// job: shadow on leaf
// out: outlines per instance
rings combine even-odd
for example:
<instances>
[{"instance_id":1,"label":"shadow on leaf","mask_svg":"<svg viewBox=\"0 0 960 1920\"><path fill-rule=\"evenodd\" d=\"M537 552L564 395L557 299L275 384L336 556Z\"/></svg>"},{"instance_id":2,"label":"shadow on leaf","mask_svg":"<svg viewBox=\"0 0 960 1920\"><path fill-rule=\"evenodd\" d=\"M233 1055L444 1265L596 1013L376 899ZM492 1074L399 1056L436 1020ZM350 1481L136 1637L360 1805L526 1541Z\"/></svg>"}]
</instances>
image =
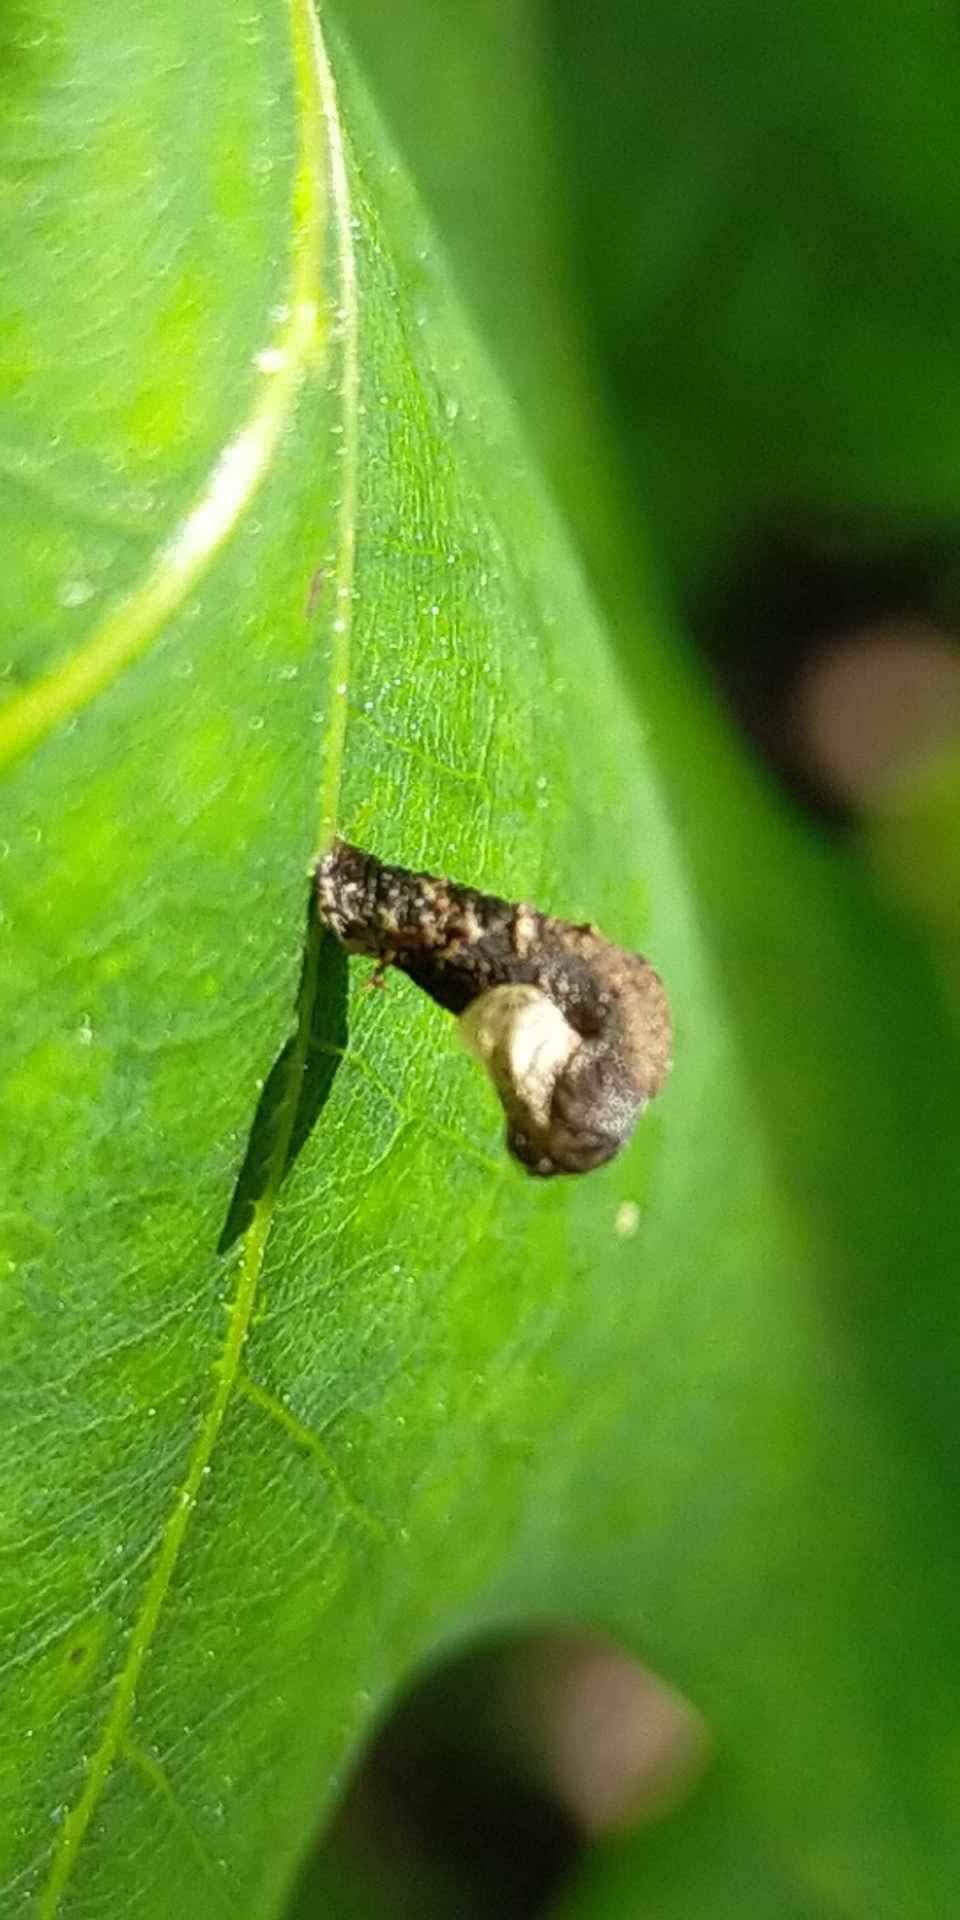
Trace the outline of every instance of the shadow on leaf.
<instances>
[{"instance_id":1,"label":"shadow on leaf","mask_svg":"<svg viewBox=\"0 0 960 1920\"><path fill-rule=\"evenodd\" d=\"M267 1075L252 1123L247 1148L217 1245L217 1252L224 1255L249 1228L257 1206L269 1188L279 1188L305 1145L329 1096L347 1040L347 956L335 937L318 923L310 905L297 1002L297 1026L283 1046Z\"/></svg>"}]
</instances>

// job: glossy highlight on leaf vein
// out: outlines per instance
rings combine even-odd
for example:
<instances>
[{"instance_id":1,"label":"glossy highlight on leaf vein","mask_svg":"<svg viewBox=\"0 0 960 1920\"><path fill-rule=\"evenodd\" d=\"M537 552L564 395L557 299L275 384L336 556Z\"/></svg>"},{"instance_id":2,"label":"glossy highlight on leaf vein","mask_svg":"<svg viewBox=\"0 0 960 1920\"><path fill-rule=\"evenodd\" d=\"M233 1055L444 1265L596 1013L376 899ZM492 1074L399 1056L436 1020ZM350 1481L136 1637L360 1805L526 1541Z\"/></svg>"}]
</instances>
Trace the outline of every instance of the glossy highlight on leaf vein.
<instances>
[{"instance_id":1,"label":"glossy highlight on leaf vein","mask_svg":"<svg viewBox=\"0 0 960 1920\"><path fill-rule=\"evenodd\" d=\"M612 1159L628 1140L642 1111L663 1085L670 1067L671 1025L664 987L648 960L607 940L595 927L554 918L525 903L508 901L439 876L385 863L339 838L316 866L318 912L347 950L376 958L379 971L395 965L436 1002L459 1018L464 1039L486 1068L505 1110L509 1151L531 1174L584 1173Z\"/></svg>"}]
</instances>

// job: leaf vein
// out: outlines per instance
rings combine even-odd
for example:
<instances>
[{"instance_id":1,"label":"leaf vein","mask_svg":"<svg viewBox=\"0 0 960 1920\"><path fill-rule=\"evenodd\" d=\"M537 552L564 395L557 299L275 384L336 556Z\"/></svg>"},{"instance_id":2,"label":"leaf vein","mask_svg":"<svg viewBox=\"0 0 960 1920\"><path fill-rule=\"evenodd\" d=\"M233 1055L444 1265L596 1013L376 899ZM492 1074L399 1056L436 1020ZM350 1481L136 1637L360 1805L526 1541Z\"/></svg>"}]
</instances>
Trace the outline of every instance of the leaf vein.
<instances>
[{"instance_id":1,"label":"leaf vein","mask_svg":"<svg viewBox=\"0 0 960 1920\"><path fill-rule=\"evenodd\" d=\"M235 435L221 450L201 490L138 584L108 611L83 644L0 708L0 769L40 743L54 727L77 714L109 686L145 650L205 574L267 476L295 407L304 373L328 341L317 298L323 194L316 180L305 181L315 158L304 129L294 194L295 219L288 315L270 346L271 370L261 374L253 406ZM306 0L289 0L296 33L306 46Z\"/></svg>"},{"instance_id":2,"label":"leaf vein","mask_svg":"<svg viewBox=\"0 0 960 1920\"><path fill-rule=\"evenodd\" d=\"M133 1770L140 1774L152 1790L164 1803L178 1831L182 1833L209 1883L214 1887L219 1903L225 1912L233 1910L215 1862L175 1793L164 1767L156 1757L126 1736L122 1745L122 1755Z\"/></svg>"},{"instance_id":3,"label":"leaf vein","mask_svg":"<svg viewBox=\"0 0 960 1920\"><path fill-rule=\"evenodd\" d=\"M183 1482L176 1496L117 1681L98 1747L92 1756L81 1793L65 1819L38 1909L38 1920L55 1920L96 1806L125 1738L145 1660L153 1641L198 1498L237 1383L243 1350L251 1325L266 1243L296 1115L299 1075L294 1072L284 1125L278 1128L270 1178L247 1231L223 1349L216 1366L217 1383L209 1406L201 1421ZM356 284L346 180L334 84L311 0L289 0L294 64L298 86L300 147L294 201L294 316L299 304L315 313L314 294L320 277L320 250L327 178L339 239L342 311L346 311L343 397L345 413L344 443L352 445L352 486L343 485L339 530L347 550L338 554L337 581L348 589L337 605L349 608L355 538L352 517L355 489L356 423L346 432L352 402L355 417L358 364L356 333ZM295 1054L301 1072L306 1063L317 984L321 934L316 922L310 930L299 999ZM343 749L347 690L332 712L323 794L324 815L335 822ZM334 634L334 672L344 671L349 658L349 615L346 626ZM317 130L322 122L328 138L326 165ZM0 764L2 760L4 714L0 714Z\"/></svg>"},{"instance_id":4,"label":"leaf vein","mask_svg":"<svg viewBox=\"0 0 960 1920\"><path fill-rule=\"evenodd\" d=\"M345 1510L382 1544L388 1540L387 1530L378 1516L351 1491L328 1447L317 1432L305 1424L281 1401L245 1372L240 1374L237 1384L238 1390L254 1405L273 1419L294 1442L318 1461L324 1475L336 1490Z\"/></svg>"}]
</instances>

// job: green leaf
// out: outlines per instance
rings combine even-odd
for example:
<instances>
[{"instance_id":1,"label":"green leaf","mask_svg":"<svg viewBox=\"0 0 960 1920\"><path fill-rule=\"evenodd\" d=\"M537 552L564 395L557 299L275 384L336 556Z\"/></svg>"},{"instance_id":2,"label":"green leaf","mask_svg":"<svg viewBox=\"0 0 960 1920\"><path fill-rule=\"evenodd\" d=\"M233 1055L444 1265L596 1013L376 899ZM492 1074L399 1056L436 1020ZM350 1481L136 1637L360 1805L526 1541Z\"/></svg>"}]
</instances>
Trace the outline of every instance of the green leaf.
<instances>
[{"instance_id":1,"label":"green leaf","mask_svg":"<svg viewBox=\"0 0 960 1920\"><path fill-rule=\"evenodd\" d=\"M665 1L606 0L596 11L556 0L549 17L558 143L566 161L565 196L590 312L629 460L642 475L645 510L680 576L698 582L724 559L725 548L770 509L784 517L814 512L917 526L956 525L960 385L954 315L960 288L953 184L958 156L955 21L937 0L920 0L907 12L894 0L859 1L825 15L817 0L797 0L787 13L773 12L759 0L692 0L681 16Z\"/></svg>"},{"instance_id":2,"label":"green leaf","mask_svg":"<svg viewBox=\"0 0 960 1920\"><path fill-rule=\"evenodd\" d=\"M780 816L740 764L677 651L637 616L628 577L617 601L623 668L488 365L463 323L405 174L342 53L334 75L305 0L261 14L168 1L110 24L85 0L55 32L32 0L14 19L0 154L24 213L4 266L3 470L10 534L11 660L4 664L0 1127L5 1324L2 1911L40 1916L274 1914L311 1831L392 1692L441 1649L501 1624L560 1617L605 1627L690 1693L737 1764L725 1817L771 1863L753 1908L780 1884L847 1914L942 1914L956 1879L955 1605L942 1548L954 1510L957 1054L926 945L844 859ZM677 1012L676 1072L624 1158L579 1182L532 1183L505 1160L496 1106L444 1017L401 980L379 995L352 980L344 1057L308 1132L300 1093L328 1045L320 943L303 953L305 871L333 825L377 852L587 918L656 958ZM224 1261L216 1246L235 1193L241 1235Z\"/></svg>"}]
</instances>

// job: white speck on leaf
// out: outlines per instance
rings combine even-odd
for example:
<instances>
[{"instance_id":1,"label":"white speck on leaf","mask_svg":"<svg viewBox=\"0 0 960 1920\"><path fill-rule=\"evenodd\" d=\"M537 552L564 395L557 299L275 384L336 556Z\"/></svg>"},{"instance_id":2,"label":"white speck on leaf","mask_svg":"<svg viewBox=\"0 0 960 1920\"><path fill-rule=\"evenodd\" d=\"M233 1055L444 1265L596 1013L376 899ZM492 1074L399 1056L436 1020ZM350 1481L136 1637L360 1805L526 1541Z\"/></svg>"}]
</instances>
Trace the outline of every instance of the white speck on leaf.
<instances>
[{"instance_id":1,"label":"white speck on leaf","mask_svg":"<svg viewBox=\"0 0 960 1920\"><path fill-rule=\"evenodd\" d=\"M259 371L269 374L281 371L287 363L287 354L284 348L273 346L261 348L255 355L255 363Z\"/></svg>"},{"instance_id":2,"label":"white speck on leaf","mask_svg":"<svg viewBox=\"0 0 960 1920\"><path fill-rule=\"evenodd\" d=\"M65 609L77 608L87 603L93 596L96 590L93 582L85 576L77 576L62 580L57 593L58 603Z\"/></svg>"}]
</instances>

